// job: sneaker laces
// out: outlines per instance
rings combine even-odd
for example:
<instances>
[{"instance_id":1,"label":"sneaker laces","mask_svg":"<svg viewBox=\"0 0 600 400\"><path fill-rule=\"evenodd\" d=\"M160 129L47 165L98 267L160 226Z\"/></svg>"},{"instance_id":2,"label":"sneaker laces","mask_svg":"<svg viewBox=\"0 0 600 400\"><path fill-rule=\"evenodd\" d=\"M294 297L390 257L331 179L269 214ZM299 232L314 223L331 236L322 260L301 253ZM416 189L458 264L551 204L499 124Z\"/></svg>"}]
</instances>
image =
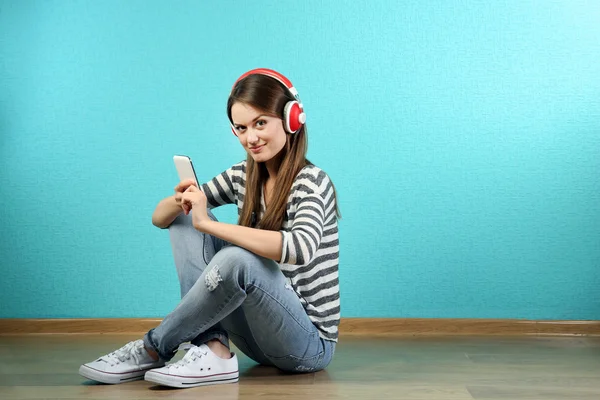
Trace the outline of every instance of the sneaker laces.
<instances>
[{"instance_id":1,"label":"sneaker laces","mask_svg":"<svg viewBox=\"0 0 600 400\"><path fill-rule=\"evenodd\" d=\"M141 340L137 340L128 343L124 346L114 352L110 353L99 359L100 360L110 363L111 366L124 362L132 358L132 355L137 362L139 357L135 357L136 353L139 356L142 352L143 343Z\"/></svg>"},{"instance_id":2,"label":"sneaker laces","mask_svg":"<svg viewBox=\"0 0 600 400\"><path fill-rule=\"evenodd\" d=\"M194 346L192 345L188 350L183 358L175 363L168 366L173 367L177 369L186 365L208 354L208 352L200 347Z\"/></svg>"}]
</instances>

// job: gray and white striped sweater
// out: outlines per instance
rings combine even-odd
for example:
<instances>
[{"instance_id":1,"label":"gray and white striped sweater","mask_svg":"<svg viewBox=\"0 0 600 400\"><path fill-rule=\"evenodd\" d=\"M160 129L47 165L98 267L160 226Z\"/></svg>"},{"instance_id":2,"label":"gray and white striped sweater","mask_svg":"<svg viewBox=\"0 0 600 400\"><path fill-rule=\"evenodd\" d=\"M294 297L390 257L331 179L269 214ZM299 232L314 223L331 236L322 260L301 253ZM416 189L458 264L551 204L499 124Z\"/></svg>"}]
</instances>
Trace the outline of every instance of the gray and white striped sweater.
<instances>
[{"instance_id":1,"label":"gray and white striped sweater","mask_svg":"<svg viewBox=\"0 0 600 400\"><path fill-rule=\"evenodd\" d=\"M338 227L333 186L327 174L315 165L308 165L303 168L294 180L289 196L283 226L281 230L283 241L281 260L279 264L284 276L288 279L299 298L309 318L318 329L321 337L327 340L337 341L340 312L339 280L338 275L339 253ZM240 216L244 203L246 176L246 161L244 160L228 169L210 181L200 186L208 199L208 207L212 209L225 204L236 204ZM265 211L264 192L261 198L261 219Z\"/></svg>"}]
</instances>

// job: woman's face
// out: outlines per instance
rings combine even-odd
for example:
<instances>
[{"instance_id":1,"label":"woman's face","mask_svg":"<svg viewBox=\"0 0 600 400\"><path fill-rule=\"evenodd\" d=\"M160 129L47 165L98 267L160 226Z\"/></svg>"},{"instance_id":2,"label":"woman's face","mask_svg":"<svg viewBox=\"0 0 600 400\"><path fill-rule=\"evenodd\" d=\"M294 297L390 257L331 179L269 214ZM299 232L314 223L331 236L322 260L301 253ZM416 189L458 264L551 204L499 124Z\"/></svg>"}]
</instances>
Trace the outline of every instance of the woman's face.
<instances>
[{"instance_id":1,"label":"woman's face","mask_svg":"<svg viewBox=\"0 0 600 400\"><path fill-rule=\"evenodd\" d=\"M272 159L279 154L285 145L287 140L283 125L283 121L280 118L268 116L254 108L244 103L236 102L231 109L231 114L235 131L241 144L247 152L253 158L255 162L265 162Z\"/></svg>"}]
</instances>

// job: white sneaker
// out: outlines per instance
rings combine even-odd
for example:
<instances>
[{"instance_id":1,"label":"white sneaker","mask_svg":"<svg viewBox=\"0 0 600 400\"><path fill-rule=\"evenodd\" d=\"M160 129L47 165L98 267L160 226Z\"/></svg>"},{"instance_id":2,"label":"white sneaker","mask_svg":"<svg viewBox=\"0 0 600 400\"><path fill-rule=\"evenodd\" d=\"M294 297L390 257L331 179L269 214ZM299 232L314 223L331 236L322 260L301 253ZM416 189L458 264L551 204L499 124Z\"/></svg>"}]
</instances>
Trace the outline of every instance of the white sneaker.
<instances>
[{"instance_id":1,"label":"white sneaker","mask_svg":"<svg viewBox=\"0 0 600 400\"><path fill-rule=\"evenodd\" d=\"M150 369L159 368L166 364L162 361L154 361L144 348L143 340L140 339L129 343L119 349L100 358L92 362L81 365L79 370L79 374L89 379L104 383L116 384L141 379L143 379L145 373Z\"/></svg>"},{"instance_id":2,"label":"white sneaker","mask_svg":"<svg viewBox=\"0 0 600 400\"><path fill-rule=\"evenodd\" d=\"M212 352L208 346L204 344L198 347L193 346L182 359L177 362L164 367L146 372L145 376L145 380L163 385L180 388L185 387L193 387L206 385L232 383L238 382L239 378L238 363L237 357L233 352L231 359L222 359Z\"/></svg>"}]
</instances>

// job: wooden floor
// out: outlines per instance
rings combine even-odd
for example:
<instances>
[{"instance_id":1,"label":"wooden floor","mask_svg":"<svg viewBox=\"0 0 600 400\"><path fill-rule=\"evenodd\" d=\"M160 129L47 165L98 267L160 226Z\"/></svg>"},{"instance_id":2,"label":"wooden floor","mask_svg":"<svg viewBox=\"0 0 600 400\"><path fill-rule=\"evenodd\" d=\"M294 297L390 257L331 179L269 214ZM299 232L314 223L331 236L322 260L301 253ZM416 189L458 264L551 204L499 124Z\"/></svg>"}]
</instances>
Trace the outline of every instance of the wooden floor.
<instances>
[{"instance_id":1,"label":"wooden floor","mask_svg":"<svg viewBox=\"0 0 600 400\"><path fill-rule=\"evenodd\" d=\"M349 336L341 337L334 360L327 370L316 373L297 375L282 374L273 368L258 366L240 353L240 383L187 389L171 389L140 381L116 385L97 384L78 375L78 367L139 337L128 335L65 335L0 336L0 399L99 399L130 398L143 399L168 398L221 399L336 399L487 399L593 399L600 400L600 337L446 337L404 337L371 339Z\"/></svg>"}]
</instances>

